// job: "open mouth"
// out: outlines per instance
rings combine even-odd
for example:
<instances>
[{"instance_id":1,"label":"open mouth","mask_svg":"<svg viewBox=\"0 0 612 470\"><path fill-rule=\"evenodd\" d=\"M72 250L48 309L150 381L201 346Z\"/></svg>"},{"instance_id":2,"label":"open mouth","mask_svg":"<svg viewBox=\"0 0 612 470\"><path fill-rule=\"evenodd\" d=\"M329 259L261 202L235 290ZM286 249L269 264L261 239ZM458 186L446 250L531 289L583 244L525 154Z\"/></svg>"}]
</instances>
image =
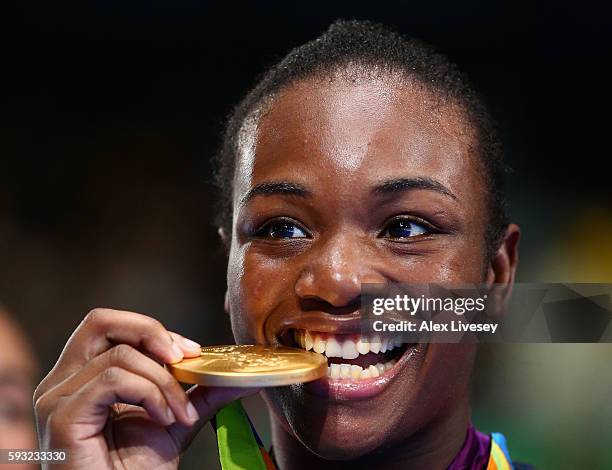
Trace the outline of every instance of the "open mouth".
<instances>
[{"instance_id":1,"label":"open mouth","mask_svg":"<svg viewBox=\"0 0 612 470\"><path fill-rule=\"evenodd\" d=\"M375 334L361 334L361 317L357 311L341 314L331 314L314 310L289 312L280 309L266 319L265 330L266 339L269 344L279 344L316 352L324 355L327 360L327 375L317 380L291 386L309 395L318 396L331 401L348 401L369 399L381 394L399 379L406 384L417 382L419 371L428 349L426 344L403 343L399 336L379 336Z\"/></svg>"},{"instance_id":2,"label":"open mouth","mask_svg":"<svg viewBox=\"0 0 612 470\"><path fill-rule=\"evenodd\" d=\"M335 334L298 329L290 329L281 341L287 345L313 351L325 355L328 361L327 376L331 381L365 381L383 376L387 371L391 370L401 356L405 353L409 346L403 343L399 337L393 338L382 338L376 335L371 336L356 334Z\"/></svg>"}]
</instances>

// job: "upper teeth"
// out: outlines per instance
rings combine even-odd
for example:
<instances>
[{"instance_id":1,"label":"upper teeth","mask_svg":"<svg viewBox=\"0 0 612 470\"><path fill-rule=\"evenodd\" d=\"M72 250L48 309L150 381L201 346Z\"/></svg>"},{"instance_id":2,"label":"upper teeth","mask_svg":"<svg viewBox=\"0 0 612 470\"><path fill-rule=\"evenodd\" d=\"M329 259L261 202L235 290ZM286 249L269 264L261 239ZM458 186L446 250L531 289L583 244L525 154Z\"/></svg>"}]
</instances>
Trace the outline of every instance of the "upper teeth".
<instances>
[{"instance_id":1,"label":"upper teeth","mask_svg":"<svg viewBox=\"0 0 612 470\"><path fill-rule=\"evenodd\" d=\"M370 352L377 353L381 352L384 353L402 345L403 341L399 338L381 338L376 335L371 337L363 336L348 338L326 334L312 333L306 330L295 330L295 340L301 347L307 350L313 350L318 353L324 354L328 357L341 357L345 359L356 359L360 354L364 355Z\"/></svg>"}]
</instances>

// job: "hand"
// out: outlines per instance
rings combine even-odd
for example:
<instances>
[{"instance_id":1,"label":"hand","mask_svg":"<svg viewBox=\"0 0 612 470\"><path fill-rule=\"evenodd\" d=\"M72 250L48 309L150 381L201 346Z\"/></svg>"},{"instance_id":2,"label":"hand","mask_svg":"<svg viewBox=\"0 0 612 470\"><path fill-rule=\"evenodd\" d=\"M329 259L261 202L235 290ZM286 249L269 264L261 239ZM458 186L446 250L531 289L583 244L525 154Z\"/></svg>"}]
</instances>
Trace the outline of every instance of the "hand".
<instances>
[{"instance_id":1,"label":"hand","mask_svg":"<svg viewBox=\"0 0 612 470\"><path fill-rule=\"evenodd\" d=\"M201 428L221 407L238 398L255 393L256 389L243 389L194 386L187 393L160 363L175 363L186 357L198 357L200 345L166 329L158 320L137 313L96 308L88 314L69 339L55 366L36 389L34 396L36 418L41 449L67 449L68 461L62 465L53 465L53 469L86 469L90 470L127 469L176 469L181 455Z\"/></svg>"}]
</instances>

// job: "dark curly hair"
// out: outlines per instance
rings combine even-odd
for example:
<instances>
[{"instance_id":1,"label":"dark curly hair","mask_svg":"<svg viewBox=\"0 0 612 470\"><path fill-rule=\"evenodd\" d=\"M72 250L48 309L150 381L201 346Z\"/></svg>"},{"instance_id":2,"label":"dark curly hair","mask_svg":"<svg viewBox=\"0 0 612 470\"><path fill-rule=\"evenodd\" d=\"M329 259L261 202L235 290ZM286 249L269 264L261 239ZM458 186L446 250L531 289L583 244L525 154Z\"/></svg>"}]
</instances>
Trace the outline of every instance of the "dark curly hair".
<instances>
[{"instance_id":1,"label":"dark curly hair","mask_svg":"<svg viewBox=\"0 0 612 470\"><path fill-rule=\"evenodd\" d=\"M233 110L229 116L220 148L215 158L215 182L220 191L220 197L217 224L229 234L231 230L233 189L233 180L241 130L246 120L256 112L266 100L270 99L284 87L296 81L315 76L330 76L353 65L366 72L400 73L420 82L437 95L452 99L461 105L477 132L479 144L479 153L484 164L488 193L488 206L489 214L486 233L486 245L489 257L495 252L507 225L506 207L503 186L505 169L501 147L493 121L481 98L475 91L463 73L443 55L419 41L407 38L381 25L369 21L337 20L321 36L290 51L282 60L265 71L255 86Z\"/></svg>"}]
</instances>

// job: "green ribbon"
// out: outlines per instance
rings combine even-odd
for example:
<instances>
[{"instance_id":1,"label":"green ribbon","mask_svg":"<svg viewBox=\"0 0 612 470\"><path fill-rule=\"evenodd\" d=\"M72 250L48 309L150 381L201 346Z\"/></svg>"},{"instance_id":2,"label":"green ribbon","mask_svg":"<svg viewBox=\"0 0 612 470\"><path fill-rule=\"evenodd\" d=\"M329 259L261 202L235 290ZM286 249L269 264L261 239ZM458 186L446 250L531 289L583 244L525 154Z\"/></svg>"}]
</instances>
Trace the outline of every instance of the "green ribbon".
<instances>
[{"instance_id":1,"label":"green ribbon","mask_svg":"<svg viewBox=\"0 0 612 470\"><path fill-rule=\"evenodd\" d=\"M221 466L223 470L266 470L266 466L263 459L258 443L254 435L248 418L242 406L241 402L237 400L222 408L216 415L213 423L217 436L219 455Z\"/></svg>"}]
</instances>

